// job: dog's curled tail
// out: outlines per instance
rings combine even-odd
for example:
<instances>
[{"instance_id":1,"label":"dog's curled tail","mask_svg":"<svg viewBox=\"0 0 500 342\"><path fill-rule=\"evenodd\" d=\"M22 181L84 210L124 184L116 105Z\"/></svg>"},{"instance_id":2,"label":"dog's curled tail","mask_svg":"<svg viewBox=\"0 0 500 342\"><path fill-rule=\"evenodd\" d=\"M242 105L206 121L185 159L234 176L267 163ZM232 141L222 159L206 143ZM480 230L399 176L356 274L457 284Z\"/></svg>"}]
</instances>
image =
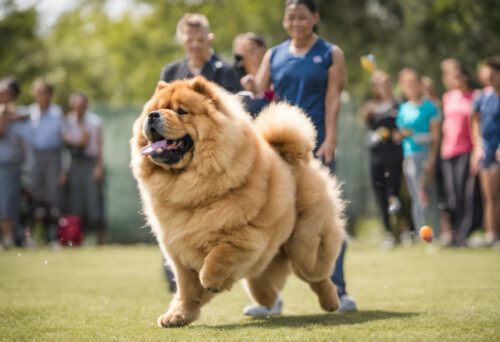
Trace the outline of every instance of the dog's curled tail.
<instances>
[{"instance_id":1,"label":"dog's curled tail","mask_svg":"<svg viewBox=\"0 0 500 342\"><path fill-rule=\"evenodd\" d=\"M262 111L256 119L256 125L261 134L266 141L278 150L279 154L289 163L293 163L300 160L307 160L312 157L312 152L315 146L316 136L316 131L312 122L308 116L298 107L284 102L271 104Z\"/></svg>"}]
</instances>

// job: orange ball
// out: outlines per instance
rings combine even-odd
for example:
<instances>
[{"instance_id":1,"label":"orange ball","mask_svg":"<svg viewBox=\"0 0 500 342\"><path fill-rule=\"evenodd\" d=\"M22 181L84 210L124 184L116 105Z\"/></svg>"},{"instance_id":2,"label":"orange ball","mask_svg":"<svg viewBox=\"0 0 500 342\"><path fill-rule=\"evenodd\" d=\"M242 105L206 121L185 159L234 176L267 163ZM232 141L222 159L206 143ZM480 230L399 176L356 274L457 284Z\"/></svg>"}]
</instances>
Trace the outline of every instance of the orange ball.
<instances>
[{"instance_id":1,"label":"orange ball","mask_svg":"<svg viewBox=\"0 0 500 342\"><path fill-rule=\"evenodd\" d=\"M433 231L431 227L427 226L422 226L419 232L420 237L427 242L431 242L433 238Z\"/></svg>"}]
</instances>

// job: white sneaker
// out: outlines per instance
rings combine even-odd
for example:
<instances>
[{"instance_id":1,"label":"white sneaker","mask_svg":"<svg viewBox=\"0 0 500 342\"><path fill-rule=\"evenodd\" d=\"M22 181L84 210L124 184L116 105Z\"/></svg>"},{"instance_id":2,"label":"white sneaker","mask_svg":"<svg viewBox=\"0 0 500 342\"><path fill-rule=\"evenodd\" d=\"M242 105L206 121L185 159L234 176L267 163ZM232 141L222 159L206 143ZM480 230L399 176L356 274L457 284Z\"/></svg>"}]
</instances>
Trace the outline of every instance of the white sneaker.
<instances>
[{"instance_id":1,"label":"white sneaker","mask_svg":"<svg viewBox=\"0 0 500 342\"><path fill-rule=\"evenodd\" d=\"M385 235L384 239L381 244L381 249L385 250L389 250L393 248L396 242L396 241L393 234L388 232Z\"/></svg>"},{"instance_id":2,"label":"white sneaker","mask_svg":"<svg viewBox=\"0 0 500 342\"><path fill-rule=\"evenodd\" d=\"M337 310L337 312L357 311L356 304L354 298L346 294L342 295L339 299L339 307Z\"/></svg>"},{"instance_id":3,"label":"white sneaker","mask_svg":"<svg viewBox=\"0 0 500 342\"><path fill-rule=\"evenodd\" d=\"M246 306L243 310L243 314L256 317L268 316L281 314L282 306L282 300L281 296L278 296L278 298L276 302L273 307L269 308L266 306L255 304Z\"/></svg>"},{"instance_id":4,"label":"white sneaker","mask_svg":"<svg viewBox=\"0 0 500 342\"><path fill-rule=\"evenodd\" d=\"M410 231L406 230L407 231L403 231L400 235L400 242L403 247L408 247L412 245L413 243L413 239L412 234Z\"/></svg>"},{"instance_id":5,"label":"white sneaker","mask_svg":"<svg viewBox=\"0 0 500 342\"><path fill-rule=\"evenodd\" d=\"M401 207L401 203L398 197L396 196L390 196L388 199L388 213L392 215L396 214L400 211Z\"/></svg>"}]
</instances>

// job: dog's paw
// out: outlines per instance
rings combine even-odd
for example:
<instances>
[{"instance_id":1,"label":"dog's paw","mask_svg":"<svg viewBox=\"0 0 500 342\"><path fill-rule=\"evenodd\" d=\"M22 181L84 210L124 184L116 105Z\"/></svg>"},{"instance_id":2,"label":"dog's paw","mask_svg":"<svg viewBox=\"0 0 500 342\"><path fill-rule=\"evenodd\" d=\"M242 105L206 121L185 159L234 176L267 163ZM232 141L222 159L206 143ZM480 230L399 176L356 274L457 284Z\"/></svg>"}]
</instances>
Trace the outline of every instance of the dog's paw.
<instances>
[{"instance_id":1,"label":"dog's paw","mask_svg":"<svg viewBox=\"0 0 500 342\"><path fill-rule=\"evenodd\" d=\"M181 311L174 311L172 312L168 312L158 317L158 318L157 322L158 326L166 328L171 327L181 327L186 325L190 323L191 321Z\"/></svg>"},{"instance_id":2,"label":"dog's paw","mask_svg":"<svg viewBox=\"0 0 500 342\"><path fill-rule=\"evenodd\" d=\"M206 271L203 267L199 275L200 282L203 288L213 293L217 293L221 291L224 283L224 277L220 276L215 276Z\"/></svg>"}]
</instances>

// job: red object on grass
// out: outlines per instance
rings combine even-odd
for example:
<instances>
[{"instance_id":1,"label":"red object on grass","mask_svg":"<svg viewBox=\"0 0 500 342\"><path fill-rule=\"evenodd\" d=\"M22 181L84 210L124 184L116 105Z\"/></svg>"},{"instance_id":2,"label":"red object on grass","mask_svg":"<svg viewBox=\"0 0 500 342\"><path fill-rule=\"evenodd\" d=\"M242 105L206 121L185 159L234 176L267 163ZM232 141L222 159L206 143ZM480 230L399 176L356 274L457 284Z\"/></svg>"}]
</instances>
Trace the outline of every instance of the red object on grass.
<instances>
[{"instance_id":1,"label":"red object on grass","mask_svg":"<svg viewBox=\"0 0 500 342\"><path fill-rule=\"evenodd\" d=\"M82 230L82 221L80 217L75 215L68 215L70 216L61 217L59 220L59 239L62 244L71 246L76 245L80 245L84 238L84 234Z\"/></svg>"}]
</instances>

